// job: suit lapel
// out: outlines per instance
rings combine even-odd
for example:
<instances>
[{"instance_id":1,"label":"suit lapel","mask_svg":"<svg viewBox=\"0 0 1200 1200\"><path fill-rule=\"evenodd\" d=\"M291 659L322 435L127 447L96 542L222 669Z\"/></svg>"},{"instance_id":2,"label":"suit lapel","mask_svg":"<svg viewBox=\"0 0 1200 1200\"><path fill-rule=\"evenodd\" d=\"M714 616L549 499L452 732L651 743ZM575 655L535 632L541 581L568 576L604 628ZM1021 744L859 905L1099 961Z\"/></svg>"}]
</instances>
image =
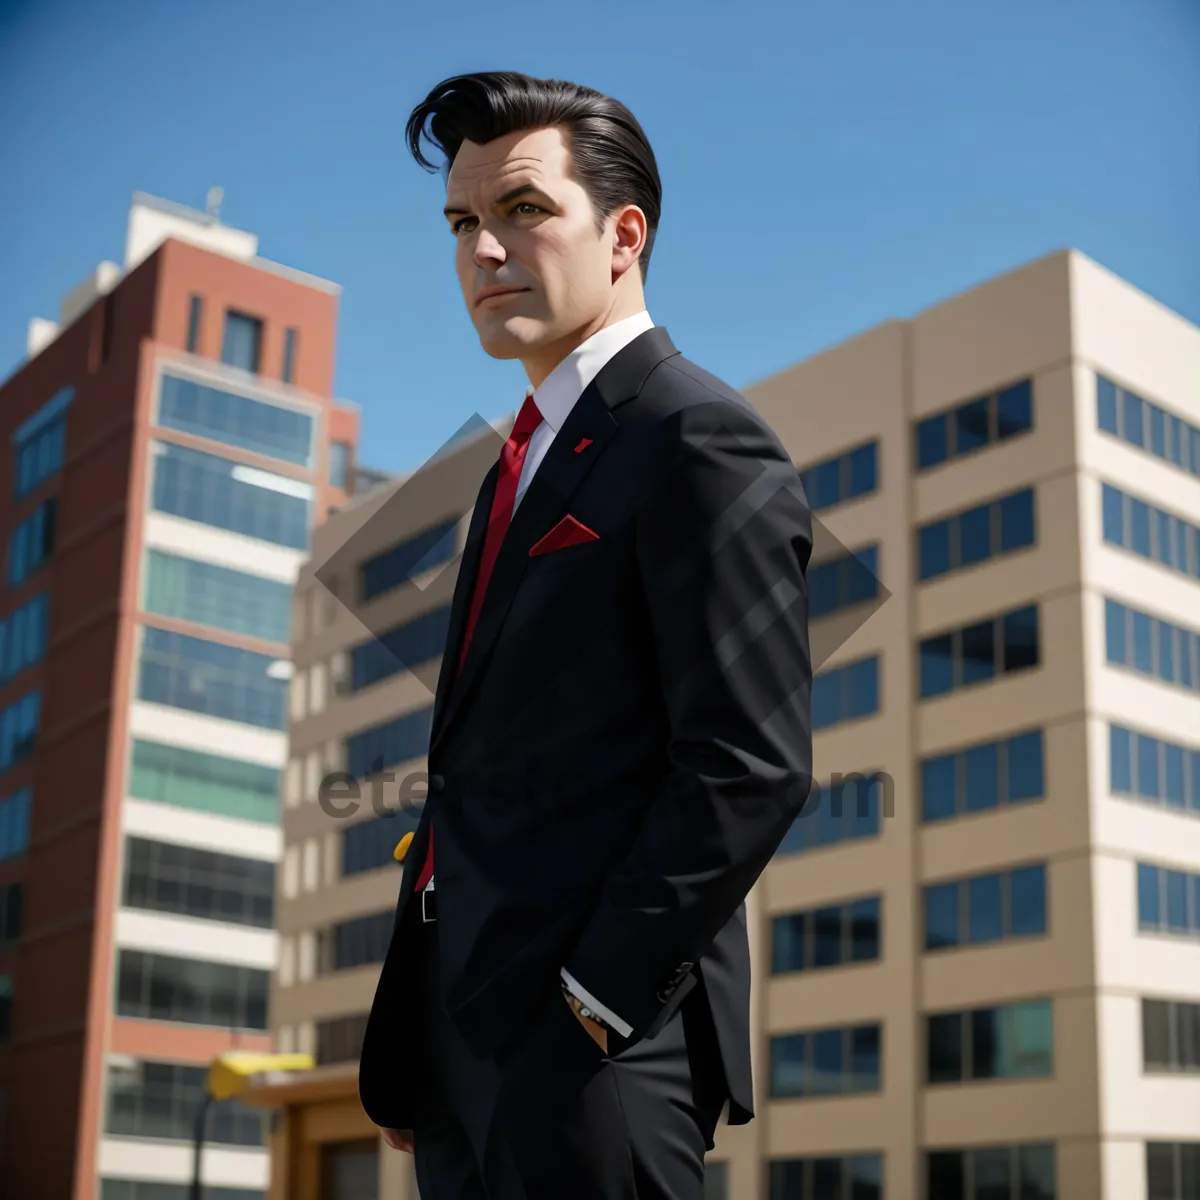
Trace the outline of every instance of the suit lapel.
<instances>
[{"instance_id":1,"label":"suit lapel","mask_svg":"<svg viewBox=\"0 0 1200 1200\"><path fill-rule=\"evenodd\" d=\"M529 560L528 550L566 514L569 501L619 428L610 410L636 395L646 377L663 359L677 353L664 328L656 327L641 335L611 359L582 394L555 437L515 511L497 557L461 675L455 678L471 595L475 582L498 475L498 465L494 465L480 490L464 550L454 594L446 650L440 671L430 742L431 753L442 740L478 678L502 626ZM574 450L584 438L591 442L578 454Z\"/></svg>"}]
</instances>

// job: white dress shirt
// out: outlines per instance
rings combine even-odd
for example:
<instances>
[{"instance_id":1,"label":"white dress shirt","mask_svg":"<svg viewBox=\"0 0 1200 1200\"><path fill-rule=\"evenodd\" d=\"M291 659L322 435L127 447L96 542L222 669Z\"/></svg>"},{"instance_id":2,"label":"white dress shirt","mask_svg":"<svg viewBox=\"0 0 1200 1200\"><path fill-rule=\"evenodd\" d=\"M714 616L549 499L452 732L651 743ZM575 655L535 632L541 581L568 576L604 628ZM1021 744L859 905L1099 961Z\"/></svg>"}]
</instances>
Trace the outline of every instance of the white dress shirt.
<instances>
[{"instance_id":1,"label":"white dress shirt","mask_svg":"<svg viewBox=\"0 0 1200 1200\"><path fill-rule=\"evenodd\" d=\"M531 436L525 455L514 503L515 511L554 439L582 394L607 362L633 340L654 326L647 310L642 310L599 331L581 344L553 369L539 387L527 389L543 418ZM627 1037L633 1028L611 1012L582 987L564 968L560 974L571 992L622 1037ZM432 875L425 890L435 887Z\"/></svg>"}]
</instances>

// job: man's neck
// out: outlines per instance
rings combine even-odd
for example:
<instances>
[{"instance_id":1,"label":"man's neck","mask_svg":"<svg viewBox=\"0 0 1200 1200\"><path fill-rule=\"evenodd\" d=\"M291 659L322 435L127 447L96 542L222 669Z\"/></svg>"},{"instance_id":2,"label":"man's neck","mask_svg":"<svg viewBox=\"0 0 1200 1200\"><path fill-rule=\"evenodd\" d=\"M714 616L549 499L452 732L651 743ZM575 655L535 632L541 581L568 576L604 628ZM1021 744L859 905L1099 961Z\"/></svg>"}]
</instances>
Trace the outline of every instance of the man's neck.
<instances>
[{"instance_id":1,"label":"man's neck","mask_svg":"<svg viewBox=\"0 0 1200 1200\"><path fill-rule=\"evenodd\" d=\"M534 357L521 360L531 386L536 390L560 363L598 332L647 309L644 297L640 295L615 307L606 314L550 346L539 348L539 353Z\"/></svg>"}]
</instances>

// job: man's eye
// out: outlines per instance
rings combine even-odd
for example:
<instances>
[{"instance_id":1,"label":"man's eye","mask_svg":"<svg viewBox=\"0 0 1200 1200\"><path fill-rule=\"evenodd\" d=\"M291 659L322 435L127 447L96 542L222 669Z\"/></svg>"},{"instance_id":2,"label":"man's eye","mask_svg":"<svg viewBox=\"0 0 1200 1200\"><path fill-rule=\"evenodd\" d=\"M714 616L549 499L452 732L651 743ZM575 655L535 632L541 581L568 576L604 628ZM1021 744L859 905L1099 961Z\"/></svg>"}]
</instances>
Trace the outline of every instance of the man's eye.
<instances>
[{"instance_id":1,"label":"man's eye","mask_svg":"<svg viewBox=\"0 0 1200 1200\"><path fill-rule=\"evenodd\" d=\"M474 219L469 217L464 217L458 219L453 222L451 228L453 234L457 235L462 232L465 225Z\"/></svg>"},{"instance_id":2,"label":"man's eye","mask_svg":"<svg viewBox=\"0 0 1200 1200\"><path fill-rule=\"evenodd\" d=\"M541 211L539 206L531 202L519 202L514 211L519 211L523 209L527 210L531 210L531 213L536 213ZM530 215L530 213L523 213L520 215Z\"/></svg>"}]
</instances>

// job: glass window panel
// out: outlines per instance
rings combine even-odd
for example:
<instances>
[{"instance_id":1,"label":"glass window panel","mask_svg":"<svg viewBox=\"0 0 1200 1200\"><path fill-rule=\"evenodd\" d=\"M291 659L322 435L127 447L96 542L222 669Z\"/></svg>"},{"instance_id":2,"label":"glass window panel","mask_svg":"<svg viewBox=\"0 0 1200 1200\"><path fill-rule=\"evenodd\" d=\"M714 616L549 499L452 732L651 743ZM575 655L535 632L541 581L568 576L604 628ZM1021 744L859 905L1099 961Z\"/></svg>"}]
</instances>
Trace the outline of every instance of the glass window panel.
<instances>
[{"instance_id":1,"label":"glass window panel","mask_svg":"<svg viewBox=\"0 0 1200 1200\"><path fill-rule=\"evenodd\" d=\"M1009 802L1021 802L1044 796L1043 741L1041 729L1011 737L1006 744L1007 790Z\"/></svg>"},{"instance_id":2,"label":"glass window panel","mask_svg":"<svg viewBox=\"0 0 1200 1200\"><path fill-rule=\"evenodd\" d=\"M1033 427L1033 401L1031 380L1023 380L1001 391L997 398L997 437L1002 440L1028 430Z\"/></svg>"},{"instance_id":3,"label":"glass window panel","mask_svg":"<svg viewBox=\"0 0 1200 1200\"><path fill-rule=\"evenodd\" d=\"M1140 862L1137 866L1137 882L1139 925L1143 928L1158 929L1162 923L1160 874L1158 868Z\"/></svg>"},{"instance_id":4,"label":"glass window panel","mask_svg":"<svg viewBox=\"0 0 1200 1200\"><path fill-rule=\"evenodd\" d=\"M959 550L958 561L961 566L968 566L988 559L993 552L992 533L992 509L990 505L981 505L959 515L956 522L959 536Z\"/></svg>"},{"instance_id":5,"label":"glass window panel","mask_svg":"<svg viewBox=\"0 0 1200 1200\"><path fill-rule=\"evenodd\" d=\"M1128 661L1126 608L1111 600L1106 600L1105 605L1106 639L1106 656L1110 663L1126 665Z\"/></svg>"},{"instance_id":6,"label":"glass window panel","mask_svg":"<svg viewBox=\"0 0 1200 1200\"><path fill-rule=\"evenodd\" d=\"M1168 567L1174 565L1175 536L1175 519L1170 514L1155 510L1155 525L1156 541L1155 548L1157 560Z\"/></svg>"},{"instance_id":7,"label":"glass window panel","mask_svg":"<svg viewBox=\"0 0 1200 1200\"><path fill-rule=\"evenodd\" d=\"M922 766L922 793L923 819L928 822L950 819L955 813L955 755L947 755L925 761Z\"/></svg>"},{"instance_id":8,"label":"glass window panel","mask_svg":"<svg viewBox=\"0 0 1200 1200\"><path fill-rule=\"evenodd\" d=\"M1010 672L1035 667L1039 664L1040 656L1037 606L1030 606L1007 614L1003 619L1003 671Z\"/></svg>"},{"instance_id":9,"label":"glass window panel","mask_svg":"<svg viewBox=\"0 0 1200 1200\"><path fill-rule=\"evenodd\" d=\"M827 1157L818 1157L811 1160L812 1178L812 1200L842 1200L844 1193L843 1161L839 1158Z\"/></svg>"},{"instance_id":10,"label":"glass window panel","mask_svg":"<svg viewBox=\"0 0 1200 1200\"><path fill-rule=\"evenodd\" d=\"M999 502L1000 514L1000 552L1005 553L1034 544L1035 538L1034 490L1029 489L1006 497Z\"/></svg>"},{"instance_id":11,"label":"glass window panel","mask_svg":"<svg viewBox=\"0 0 1200 1200\"><path fill-rule=\"evenodd\" d=\"M1182 808L1186 806L1185 785L1185 753L1182 747L1171 744L1164 744L1164 793L1166 801L1171 807Z\"/></svg>"},{"instance_id":12,"label":"glass window panel","mask_svg":"<svg viewBox=\"0 0 1200 1200\"><path fill-rule=\"evenodd\" d=\"M842 605L851 605L877 598L879 589L878 547L872 544L843 559L840 570L840 597Z\"/></svg>"},{"instance_id":13,"label":"glass window panel","mask_svg":"<svg viewBox=\"0 0 1200 1200\"><path fill-rule=\"evenodd\" d=\"M996 670L996 624L992 619L965 627L961 632L962 684L966 686L989 680L994 677Z\"/></svg>"},{"instance_id":14,"label":"glass window panel","mask_svg":"<svg viewBox=\"0 0 1200 1200\"><path fill-rule=\"evenodd\" d=\"M1141 735L1137 735L1135 744L1137 765L1137 791L1144 798L1158 798L1161 794L1160 771L1160 750L1161 744L1158 740Z\"/></svg>"},{"instance_id":15,"label":"glass window panel","mask_svg":"<svg viewBox=\"0 0 1200 1200\"><path fill-rule=\"evenodd\" d=\"M226 315L221 357L222 362L256 374L259 369L262 332L262 322L247 315L229 311Z\"/></svg>"},{"instance_id":16,"label":"glass window panel","mask_svg":"<svg viewBox=\"0 0 1200 1200\"><path fill-rule=\"evenodd\" d=\"M1150 447L1153 453L1160 457L1166 457L1166 445L1164 415L1163 411L1155 405L1147 405L1150 421Z\"/></svg>"},{"instance_id":17,"label":"glass window panel","mask_svg":"<svg viewBox=\"0 0 1200 1200\"><path fill-rule=\"evenodd\" d=\"M878 473L877 466L878 448L877 443L873 442L856 449L849 454L850 493L850 498L857 497L874 492L878 485Z\"/></svg>"},{"instance_id":18,"label":"glass window panel","mask_svg":"<svg viewBox=\"0 0 1200 1200\"><path fill-rule=\"evenodd\" d=\"M1115 386L1110 380L1098 375L1096 379L1097 389L1097 411L1098 427L1103 430L1114 434L1118 433L1117 412L1117 391Z\"/></svg>"},{"instance_id":19,"label":"glass window panel","mask_svg":"<svg viewBox=\"0 0 1200 1200\"><path fill-rule=\"evenodd\" d=\"M1043 936L1046 932L1047 922L1046 869L1042 864L1014 870L1009 875L1010 906L1009 929L1010 936Z\"/></svg>"},{"instance_id":20,"label":"glass window panel","mask_svg":"<svg viewBox=\"0 0 1200 1200\"><path fill-rule=\"evenodd\" d=\"M1148 674L1153 672L1153 653L1154 649L1153 630L1154 623L1150 617L1135 610L1132 614L1133 651L1132 664L1138 670Z\"/></svg>"},{"instance_id":21,"label":"glass window panel","mask_svg":"<svg viewBox=\"0 0 1200 1200\"><path fill-rule=\"evenodd\" d=\"M1003 936L1003 908L1000 876L994 874L973 878L967 881L968 918L968 941L972 943L988 942L998 940Z\"/></svg>"},{"instance_id":22,"label":"glass window panel","mask_svg":"<svg viewBox=\"0 0 1200 1200\"><path fill-rule=\"evenodd\" d=\"M1182 1195L1176 1185L1176 1148L1173 1144L1148 1142L1146 1146L1147 1177L1148 1189L1147 1194L1148 1200L1182 1200Z\"/></svg>"},{"instance_id":23,"label":"glass window panel","mask_svg":"<svg viewBox=\"0 0 1200 1200\"><path fill-rule=\"evenodd\" d=\"M835 561L822 564L810 569L807 578L809 598L809 619L816 619L836 611L839 605L838 586L840 561Z\"/></svg>"},{"instance_id":24,"label":"glass window panel","mask_svg":"<svg viewBox=\"0 0 1200 1200\"><path fill-rule=\"evenodd\" d=\"M805 1034L792 1034L773 1037L771 1041L771 1096L779 1098L800 1097L809 1093L809 1086L807 1062L808 1040Z\"/></svg>"},{"instance_id":25,"label":"glass window panel","mask_svg":"<svg viewBox=\"0 0 1200 1200\"><path fill-rule=\"evenodd\" d=\"M953 412L954 436L954 451L957 456L982 448L989 442L989 398L983 398L960 406Z\"/></svg>"},{"instance_id":26,"label":"glass window panel","mask_svg":"<svg viewBox=\"0 0 1200 1200\"><path fill-rule=\"evenodd\" d=\"M1158 638L1158 655L1157 672L1159 677L1167 682L1174 682L1177 674L1177 661L1175 648L1177 631L1174 627L1164 622L1155 622Z\"/></svg>"},{"instance_id":27,"label":"glass window panel","mask_svg":"<svg viewBox=\"0 0 1200 1200\"><path fill-rule=\"evenodd\" d=\"M819 967L829 967L841 964L843 960L844 931L843 926L843 910L840 906L816 909L813 915L814 923L814 966Z\"/></svg>"},{"instance_id":28,"label":"glass window panel","mask_svg":"<svg viewBox=\"0 0 1200 1200\"><path fill-rule=\"evenodd\" d=\"M966 779L965 810L970 813L996 808L999 800L998 789L998 747L996 743L987 743L969 748L964 754Z\"/></svg>"},{"instance_id":29,"label":"glass window panel","mask_svg":"<svg viewBox=\"0 0 1200 1200\"><path fill-rule=\"evenodd\" d=\"M845 1089L846 1063L845 1059L846 1043L845 1031L840 1029L818 1031L810 1035L813 1054L813 1067L810 1081L812 1094L821 1095L842 1093Z\"/></svg>"},{"instance_id":30,"label":"glass window panel","mask_svg":"<svg viewBox=\"0 0 1200 1200\"><path fill-rule=\"evenodd\" d=\"M1123 406L1122 421L1122 432L1125 440L1139 447L1145 445L1145 432L1144 425L1145 421L1144 404L1140 397L1127 391L1122 393Z\"/></svg>"},{"instance_id":31,"label":"glass window panel","mask_svg":"<svg viewBox=\"0 0 1200 1200\"><path fill-rule=\"evenodd\" d=\"M1012 1200L1012 1156L1008 1147L998 1148L981 1148L974 1150L971 1156L973 1184L973 1200Z\"/></svg>"},{"instance_id":32,"label":"glass window panel","mask_svg":"<svg viewBox=\"0 0 1200 1200\"><path fill-rule=\"evenodd\" d=\"M951 556L950 521L944 520L927 525L919 530L918 538L919 579L923 580L936 577L949 571L952 565Z\"/></svg>"},{"instance_id":33,"label":"glass window panel","mask_svg":"<svg viewBox=\"0 0 1200 1200\"><path fill-rule=\"evenodd\" d=\"M878 896L853 902L850 909L851 933L851 960L856 962L877 960L880 956L881 930L881 901Z\"/></svg>"},{"instance_id":34,"label":"glass window panel","mask_svg":"<svg viewBox=\"0 0 1200 1200\"><path fill-rule=\"evenodd\" d=\"M925 469L946 461L948 454L948 421L945 413L921 421L916 427L916 452L918 469Z\"/></svg>"},{"instance_id":35,"label":"glass window panel","mask_svg":"<svg viewBox=\"0 0 1200 1200\"><path fill-rule=\"evenodd\" d=\"M1188 907L1188 877L1184 872L1168 870L1166 874L1166 923L1169 930L1174 933L1185 933L1189 930Z\"/></svg>"},{"instance_id":36,"label":"glass window panel","mask_svg":"<svg viewBox=\"0 0 1200 1200\"><path fill-rule=\"evenodd\" d=\"M1102 522L1103 536L1106 541L1118 545L1125 545L1124 494L1107 484L1102 484Z\"/></svg>"},{"instance_id":37,"label":"glass window panel","mask_svg":"<svg viewBox=\"0 0 1200 1200\"><path fill-rule=\"evenodd\" d=\"M953 640L952 635L947 634L923 640L920 645L920 688L922 697L929 697L948 693L953 687Z\"/></svg>"},{"instance_id":38,"label":"glass window panel","mask_svg":"<svg viewBox=\"0 0 1200 1200\"><path fill-rule=\"evenodd\" d=\"M1134 735L1127 729L1110 724L1109 731L1110 774L1110 790L1116 793L1133 793L1133 755Z\"/></svg>"},{"instance_id":39,"label":"glass window panel","mask_svg":"<svg viewBox=\"0 0 1200 1200\"><path fill-rule=\"evenodd\" d=\"M1130 539L1128 545L1138 554L1145 557L1151 557L1151 511L1148 505L1135 498L1130 498Z\"/></svg>"},{"instance_id":40,"label":"glass window panel","mask_svg":"<svg viewBox=\"0 0 1200 1200\"><path fill-rule=\"evenodd\" d=\"M1019 1200L1058 1200L1058 1191L1056 1183L1055 1147L1051 1144L1021 1146L1017 1148L1017 1157Z\"/></svg>"},{"instance_id":41,"label":"glass window panel","mask_svg":"<svg viewBox=\"0 0 1200 1200\"><path fill-rule=\"evenodd\" d=\"M957 882L925 887L925 950L935 950L956 946L961 942L960 923L960 888Z\"/></svg>"},{"instance_id":42,"label":"glass window panel","mask_svg":"<svg viewBox=\"0 0 1200 1200\"><path fill-rule=\"evenodd\" d=\"M802 970L806 967L806 929L808 917L806 913L797 913L774 918L772 922L772 972L777 973L784 973Z\"/></svg>"},{"instance_id":43,"label":"glass window panel","mask_svg":"<svg viewBox=\"0 0 1200 1200\"><path fill-rule=\"evenodd\" d=\"M932 1151L926 1157L926 1189L923 1200L969 1200L965 1178L966 1156L962 1151Z\"/></svg>"},{"instance_id":44,"label":"glass window panel","mask_svg":"<svg viewBox=\"0 0 1200 1200\"><path fill-rule=\"evenodd\" d=\"M851 719L879 712L879 685L878 678L879 658L875 656L850 664L844 668L848 694L848 707L847 718Z\"/></svg>"},{"instance_id":45,"label":"glass window panel","mask_svg":"<svg viewBox=\"0 0 1200 1200\"><path fill-rule=\"evenodd\" d=\"M852 1092L867 1092L879 1090L881 1075L881 1027L877 1025L866 1025L850 1029L850 1069L846 1090Z\"/></svg>"},{"instance_id":46,"label":"glass window panel","mask_svg":"<svg viewBox=\"0 0 1200 1200\"><path fill-rule=\"evenodd\" d=\"M842 498L841 488L842 458L835 458L819 464L815 467L813 475L814 492L812 502L814 509L825 509L838 504Z\"/></svg>"},{"instance_id":47,"label":"glass window panel","mask_svg":"<svg viewBox=\"0 0 1200 1200\"><path fill-rule=\"evenodd\" d=\"M811 699L812 724L815 730L836 724L841 718L841 676L838 670L830 670L815 675L812 682Z\"/></svg>"},{"instance_id":48,"label":"glass window panel","mask_svg":"<svg viewBox=\"0 0 1200 1200\"><path fill-rule=\"evenodd\" d=\"M962 1022L960 1013L931 1015L927 1021L927 1079L929 1083L958 1082L964 1077L964 1063L962 1037Z\"/></svg>"},{"instance_id":49,"label":"glass window panel","mask_svg":"<svg viewBox=\"0 0 1200 1200\"><path fill-rule=\"evenodd\" d=\"M1164 1001L1144 998L1142 1002L1143 1054L1144 1065L1147 1070L1168 1070L1172 1065L1170 1019L1170 1005Z\"/></svg>"}]
</instances>

